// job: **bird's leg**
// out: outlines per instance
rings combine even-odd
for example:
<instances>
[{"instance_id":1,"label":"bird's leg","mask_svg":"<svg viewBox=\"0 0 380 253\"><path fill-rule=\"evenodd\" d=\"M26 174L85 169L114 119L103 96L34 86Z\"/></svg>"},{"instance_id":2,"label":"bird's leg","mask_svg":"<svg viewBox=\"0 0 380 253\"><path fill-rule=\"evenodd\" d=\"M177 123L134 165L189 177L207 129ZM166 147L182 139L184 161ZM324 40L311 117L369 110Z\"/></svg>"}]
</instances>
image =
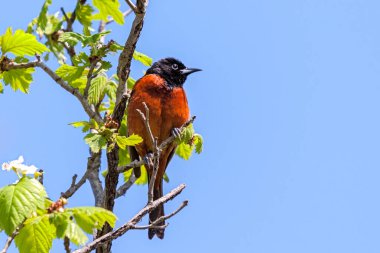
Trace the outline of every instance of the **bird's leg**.
<instances>
[{"instance_id":1,"label":"bird's leg","mask_svg":"<svg viewBox=\"0 0 380 253\"><path fill-rule=\"evenodd\" d=\"M181 137L181 132L180 128L174 128L171 130L171 134L177 139L180 139Z\"/></svg>"},{"instance_id":2,"label":"bird's leg","mask_svg":"<svg viewBox=\"0 0 380 253\"><path fill-rule=\"evenodd\" d=\"M145 164L150 168L153 168L154 166L153 160L154 156L153 153L150 152L146 154L143 159Z\"/></svg>"}]
</instances>

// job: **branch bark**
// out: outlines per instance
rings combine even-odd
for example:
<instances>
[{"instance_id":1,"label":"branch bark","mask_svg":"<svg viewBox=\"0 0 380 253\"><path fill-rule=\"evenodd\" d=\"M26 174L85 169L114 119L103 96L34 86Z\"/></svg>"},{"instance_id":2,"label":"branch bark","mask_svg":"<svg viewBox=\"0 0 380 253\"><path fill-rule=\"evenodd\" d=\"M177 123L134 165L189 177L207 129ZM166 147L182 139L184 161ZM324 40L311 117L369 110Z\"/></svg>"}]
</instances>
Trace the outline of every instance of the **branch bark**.
<instances>
[{"instance_id":1,"label":"branch bark","mask_svg":"<svg viewBox=\"0 0 380 253\"><path fill-rule=\"evenodd\" d=\"M0 253L6 253L8 250L14 239L19 233L20 229L22 229L23 225L23 223L19 226L18 226L12 234L12 235L7 238L6 242L4 247Z\"/></svg>"},{"instance_id":2,"label":"branch bark","mask_svg":"<svg viewBox=\"0 0 380 253\"><path fill-rule=\"evenodd\" d=\"M126 82L129 76L130 72L131 61L136 47L137 42L140 36L141 31L143 27L144 20L147 2L147 0L137 0L137 4L135 12L136 15L132 25L132 27L127 40L125 44L124 48L119 57L118 65L117 69L117 73L119 80L119 84L117 89L116 98L116 104L118 104L121 99L122 95L126 93ZM135 8L132 5L131 9Z\"/></svg>"},{"instance_id":3,"label":"branch bark","mask_svg":"<svg viewBox=\"0 0 380 253\"><path fill-rule=\"evenodd\" d=\"M103 244L107 243L123 235L128 231L135 228L135 225L147 214L152 211L156 208L161 204L165 203L171 200L180 194L186 186L182 184L175 188L169 193L157 200L147 205L142 209L129 221L123 225L119 228L111 232L109 232L96 239L82 248L75 251L72 253L87 253L99 247ZM175 211L173 215L168 215L169 218L173 216L181 210L187 205L186 200L181 206L179 210ZM186 205L183 204L186 202Z\"/></svg>"},{"instance_id":4,"label":"branch bark","mask_svg":"<svg viewBox=\"0 0 380 253\"><path fill-rule=\"evenodd\" d=\"M36 61L25 63L19 63L19 64L12 62L8 62L4 60L0 63L0 67L2 71L6 71L14 69L22 69L35 67L39 67L55 81L59 85L68 92L75 96L79 101L82 105L83 108L90 118L94 119L100 125L103 121L101 117L91 106L85 98L81 94L78 89L72 87L60 77L51 69L49 67L39 60L38 56Z\"/></svg>"}]
</instances>

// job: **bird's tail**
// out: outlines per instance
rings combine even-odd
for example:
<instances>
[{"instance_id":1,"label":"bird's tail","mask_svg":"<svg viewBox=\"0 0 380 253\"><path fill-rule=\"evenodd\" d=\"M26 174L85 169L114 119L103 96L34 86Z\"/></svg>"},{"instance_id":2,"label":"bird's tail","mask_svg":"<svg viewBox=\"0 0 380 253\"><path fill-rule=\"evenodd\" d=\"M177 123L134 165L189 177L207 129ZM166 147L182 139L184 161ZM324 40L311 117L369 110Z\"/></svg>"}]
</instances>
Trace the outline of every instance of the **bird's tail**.
<instances>
[{"instance_id":1,"label":"bird's tail","mask_svg":"<svg viewBox=\"0 0 380 253\"><path fill-rule=\"evenodd\" d=\"M161 217L164 216L164 206L165 205L161 204L149 214L149 224L153 223L155 221ZM161 228L150 228L148 232L148 236L151 240L155 234L158 238L163 239L164 237L164 233L165 229ZM160 179L159 186L155 185L154 187L153 194L153 199L154 201L162 197L163 195L163 183ZM155 226L164 226L166 221L162 221L162 222L155 224ZM157 184L157 180L155 183Z\"/></svg>"}]
</instances>

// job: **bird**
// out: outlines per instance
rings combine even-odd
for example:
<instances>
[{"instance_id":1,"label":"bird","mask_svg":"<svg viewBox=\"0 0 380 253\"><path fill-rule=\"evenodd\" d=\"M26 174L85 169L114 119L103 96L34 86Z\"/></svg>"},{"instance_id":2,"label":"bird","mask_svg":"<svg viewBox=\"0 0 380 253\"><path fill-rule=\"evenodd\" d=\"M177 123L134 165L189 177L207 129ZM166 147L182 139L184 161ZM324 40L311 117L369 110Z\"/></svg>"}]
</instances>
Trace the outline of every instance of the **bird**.
<instances>
[{"instance_id":1,"label":"bird","mask_svg":"<svg viewBox=\"0 0 380 253\"><path fill-rule=\"evenodd\" d=\"M143 138L143 142L137 145L129 147L129 153L132 161L143 159L148 155L153 154L154 146L147 128L143 119L138 111L145 112L144 102L149 110L149 124L153 135L157 140L157 146L173 134L178 136L180 127L190 119L190 112L185 91L183 87L186 80L189 75L202 69L186 67L180 60L169 57L160 60L152 64L143 77L136 82L132 90L127 108L127 121L128 135L136 134ZM175 152L177 144L173 142L160 153L157 175L153 189L153 200L157 200L163 196L163 177L167 167ZM164 239L164 228L165 222L163 221L155 225L161 228L149 228L148 233L148 238L151 239L156 235L159 239ZM159 218L164 216L164 206L161 204L149 214L149 224L151 224ZM152 177L153 171L152 165L145 165L147 170L148 178L148 186ZM137 179L141 174L140 168L134 168L134 174Z\"/></svg>"}]
</instances>

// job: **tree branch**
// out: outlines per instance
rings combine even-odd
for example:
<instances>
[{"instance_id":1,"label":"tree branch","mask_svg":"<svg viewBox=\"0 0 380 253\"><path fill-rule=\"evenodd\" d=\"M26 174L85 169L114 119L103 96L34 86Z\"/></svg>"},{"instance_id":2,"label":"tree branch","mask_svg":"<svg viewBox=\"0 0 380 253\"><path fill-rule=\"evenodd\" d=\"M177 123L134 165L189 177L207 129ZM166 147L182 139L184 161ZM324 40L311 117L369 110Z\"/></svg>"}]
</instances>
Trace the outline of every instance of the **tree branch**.
<instances>
[{"instance_id":1,"label":"tree branch","mask_svg":"<svg viewBox=\"0 0 380 253\"><path fill-rule=\"evenodd\" d=\"M124 48L119 57L118 65L117 70L117 75L119 79L119 84L117 89L116 98L116 104L118 104L121 99L122 95L126 93L126 82L129 76L132 57L136 47L136 45L143 27L143 23L145 15L146 7L147 0L137 0L137 9L135 12L136 15L132 25L132 27L127 40L125 44ZM132 5L131 9L135 8Z\"/></svg>"},{"instance_id":2,"label":"tree branch","mask_svg":"<svg viewBox=\"0 0 380 253\"><path fill-rule=\"evenodd\" d=\"M0 68L2 71L6 71L14 69L22 69L34 67L39 67L47 74L58 84L64 89L73 95L79 100L88 116L93 119L99 124L102 124L103 121L100 115L96 113L86 99L81 94L78 89L72 87L60 77L51 69L46 65L40 61L39 56L37 56L37 60L32 62L24 63L15 63L10 61L9 59L5 58L3 60L0 64Z\"/></svg>"},{"instance_id":3,"label":"tree branch","mask_svg":"<svg viewBox=\"0 0 380 253\"><path fill-rule=\"evenodd\" d=\"M130 0L125 0L127 4L128 4L132 11L134 11L136 13L137 12L137 8L135 4Z\"/></svg>"},{"instance_id":4,"label":"tree branch","mask_svg":"<svg viewBox=\"0 0 380 253\"><path fill-rule=\"evenodd\" d=\"M186 187L183 183L169 193L153 202L147 205L142 209L129 221L123 225L119 228L100 237L96 239L82 248L75 251L72 253L87 253L97 248L103 244L111 241L123 235L128 231L134 228L137 223L140 222L143 217L147 214L152 211L156 208L161 204L165 203L179 195L183 190ZM177 211L172 215L168 215L171 217L173 216L181 210L187 205L186 200ZM182 205L186 202L185 206Z\"/></svg>"},{"instance_id":5,"label":"tree branch","mask_svg":"<svg viewBox=\"0 0 380 253\"><path fill-rule=\"evenodd\" d=\"M104 192L102 184L99 177L99 173L101 164L101 152L97 153L94 153L90 151L90 157L88 158L87 171L86 171L88 182L89 180L90 184L95 200L95 205L99 207L103 206L104 196Z\"/></svg>"},{"instance_id":6,"label":"tree branch","mask_svg":"<svg viewBox=\"0 0 380 253\"><path fill-rule=\"evenodd\" d=\"M6 242L4 247L0 253L6 253L8 249L12 243L14 239L19 233L20 230L23 226L23 222L22 224L18 226L12 234L12 235L7 238Z\"/></svg>"},{"instance_id":7,"label":"tree branch","mask_svg":"<svg viewBox=\"0 0 380 253\"><path fill-rule=\"evenodd\" d=\"M116 196L115 198L118 198L124 195L125 195L125 194L135 182L136 180L136 178L134 174L132 173L128 181L126 182L121 186L117 189Z\"/></svg>"},{"instance_id":8,"label":"tree branch","mask_svg":"<svg viewBox=\"0 0 380 253\"><path fill-rule=\"evenodd\" d=\"M86 182L87 178L87 171L80 180L77 184L76 181L78 175L76 173L72 178L72 182L70 188L66 190L67 191L61 193L61 197L68 199L69 198Z\"/></svg>"}]
</instances>

